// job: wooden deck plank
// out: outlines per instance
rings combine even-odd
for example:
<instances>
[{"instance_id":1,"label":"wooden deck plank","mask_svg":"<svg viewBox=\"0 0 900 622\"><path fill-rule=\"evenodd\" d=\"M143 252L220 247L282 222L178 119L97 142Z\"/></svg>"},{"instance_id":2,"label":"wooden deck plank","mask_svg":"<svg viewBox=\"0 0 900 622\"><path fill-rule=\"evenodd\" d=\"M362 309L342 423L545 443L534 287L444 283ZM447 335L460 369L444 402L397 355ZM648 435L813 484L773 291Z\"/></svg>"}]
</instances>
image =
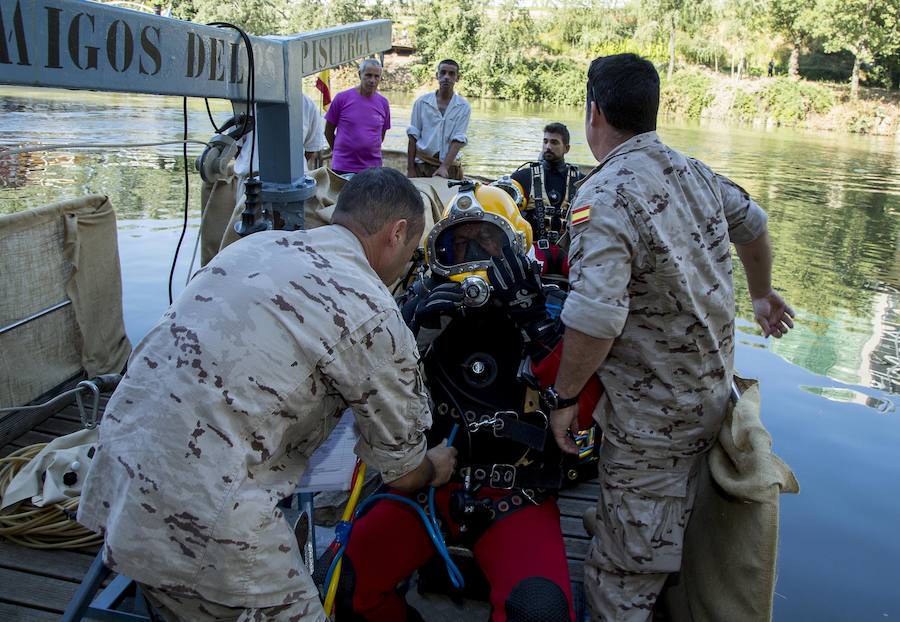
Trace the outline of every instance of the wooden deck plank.
<instances>
[{"instance_id":1,"label":"wooden deck plank","mask_svg":"<svg viewBox=\"0 0 900 622\"><path fill-rule=\"evenodd\" d=\"M6 444L32 428L39 423L57 412L68 403L74 400L74 396L69 396L60 402L48 407L42 407L32 411L15 411L4 414L0 419L0 445ZM38 405L49 401L76 385L80 379L80 374L64 381L56 387L48 391L33 401L30 405Z\"/></svg>"},{"instance_id":2,"label":"wooden deck plank","mask_svg":"<svg viewBox=\"0 0 900 622\"><path fill-rule=\"evenodd\" d=\"M560 497L557 502L561 515L566 516L575 517L580 519L588 508L594 508L596 504L596 500L590 501L580 499L564 498Z\"/></svg>"},{"instance_id":3,"label":"wooden deck plank","mask_svg":"<svg viewBox=\"0 0 900 622\"><path fill-rule=\"evenodd\" d=\"M561 520L562 532L564 536L579 538L587 538L588 536L584 528L582 520L579 516L578 518L573 517L561 516Z\"/></svg>"},{"instance_id":4,"label":"wooden deck plank","mask_svg":"<svg viewBox=\"0 0 900 622\"><path fill-rule=\"evenodd\" d=\"M570 488L566 488L560 491L560 498L579 499L596 502L599 496L600 489L598 484L594 480L582 483Z\"/></svg>"},{"instance_id":5,"label":"wooden deck plank","mask_svg":"<svg viewBox=\"0 0 900 622\"><path fill-rule=\"evenodd\" d=\"M80 421L75 422L66 420L56 417L51 417L36 426L33 430L37 432L58 436L64 436L84 429Z\"/></svg>"},{"instance_id":6,"label":"wooden deck plank","mask_svg":"<svg viewBox=\"0 0 900 622\"><path fill-rule=\"evenodd\" d=\"M97 551L83 551L51 550L29 549L4 541L0 541L0 568L30 573L62 580L80 582L90 566L95 556ZM6 593L7 589L0 588L0 599L7 598Z\"/></svg>"},{"instance_id":7,"label":"wooden deck plank","mask_svg":"<svg viewBox=\"0 0 900 622\"><path fill-rule=\"evenodd\" d=\"M573 561L581 561L585 559L590 545L590 539L582 539L578 538L564 537L567 554L567 558Z\"/></svg>"},{"instance_id":8,"label":"wooden deck plank","mask_svg":"<svg viewBox=\"0 0 900 622\"><path fill-rule=\"evenodd\" d=\"M59 614L50 612L16 605L8 603L0 602L0 620L7 622L55 622L59 620Z\"/></svg>"},{"instance_id":9,"label":"wooden deck plank","mask_svg":"<svg viewBox=\"0 0 900 622\"><path fill-rule=\"evenodd\" d=\"M58 437L55 435L31 431L20 436L4 447L12 447L16 449L39 443L47 443Z\"/></svg>"},{"instance_id":10,"label":"wooden deck plank","mask_svg":"<svg viewBox=\"0 0 900 622\"><path fill-rule=\"evenodd\" d=\"M68 421L71 421L80 423L80 412L77 407L77 405L72 405L63 409L59 412L55 414L53 418L56 418Z\"/></svg>"},{"instance_id":11,"label":"wooden deck plank","mask_svg":"<svg viewBox=\"0 0 900 622\"><path fill-rule=\"evenodd\" d=\"M57 579L4 568L0 568L0 586L6 586L0 595L0 599L10 604L28 607L34 607L61 613L77 591L79 583Z\"/></svg>"},{"instance_id":12,"label":"wooden deck plank","mask_svg":"<svg viewBox=\"0 0 900 622\"><path fill-rule=\"evenodd\" d=\"M573 585L583 583L584 564L583 560L575 560L569 559L568 564L570 580Z\"/></svg>"}]
</instances>

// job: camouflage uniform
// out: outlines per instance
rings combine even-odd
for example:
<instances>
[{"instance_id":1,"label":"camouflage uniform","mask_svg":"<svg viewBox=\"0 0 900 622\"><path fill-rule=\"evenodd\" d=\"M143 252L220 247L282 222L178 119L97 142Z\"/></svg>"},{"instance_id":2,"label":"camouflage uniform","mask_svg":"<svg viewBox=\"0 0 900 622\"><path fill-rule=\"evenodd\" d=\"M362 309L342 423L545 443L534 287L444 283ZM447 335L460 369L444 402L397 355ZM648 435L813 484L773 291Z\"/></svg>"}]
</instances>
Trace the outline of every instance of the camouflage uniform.
<instances>
[{"instance_id":1,"label":"camouflage uniform","mask_svg":"<svg viewBox=\"0 0 900 622\"><path fill-rule=\"evenodd\" d=\"M698 162L663 145L654 132L636 135L612 151L581 185L571 213L570 276L572 288L561 315L565 325L596 338L616 339L598 374L606 390L594 414L605 434L601 455L600 496L597 507L595 532L586 566L586 584L595 620L646 620L668 574L679 570L684 528L690 515L694 493L693 471L697 457L709 449L723 420L733 369L735 315L730 242L748 243L766 231L766 215L742 189Z\"/></svg>"},{"instance_id":2,"label":"camouflage uniform","mask_svg":"<svg viewBox=\"0 0 900 622\"><path fill-rule=\"evenodd\" d=\"M79 521L105 535L105 561L109 567L176 599L199 599L228 607L263 608L298 603L293 615L304 622L324 619L317 592L301 560L297 542L275 503L293 492L314 450L323 442L347 407L353 408L360 435L355 452L389 482L413 470L425 456L424 432L432 420L420 373L415 342L389 292L369 265L359 240L346 228L334 225L307 231L258 233L227 248L193 279L182 295L134 350L127 374L107 406L99 444L82 496Z\"/></svg>"}]
</instances>

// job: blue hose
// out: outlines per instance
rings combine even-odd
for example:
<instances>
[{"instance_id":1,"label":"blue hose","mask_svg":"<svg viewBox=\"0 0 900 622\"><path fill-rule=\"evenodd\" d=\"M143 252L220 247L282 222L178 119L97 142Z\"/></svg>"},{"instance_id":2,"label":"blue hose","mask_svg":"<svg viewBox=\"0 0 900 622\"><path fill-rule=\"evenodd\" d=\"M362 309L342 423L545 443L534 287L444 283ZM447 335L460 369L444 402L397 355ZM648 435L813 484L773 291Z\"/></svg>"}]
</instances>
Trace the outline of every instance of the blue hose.
<instances>
[{"instance_id":1,"label":"blue hose","mask_svg":"<svg viewBox=\"0 0 900 622\"><path fill-rule=\"evenodd\" d=\"M461 572L451 559L438 525L435 502L435 486L429 487L428 500L430 519L416 502L406 497L391 493L381 493L373 495L361 502L354 513L353 519L347 523L338 523L336 530L336 538L340 546L327 571L324 585L326 593L331 582L337 563L341 559L349 539L353 524L364 508L379 500L385 499L407 504L417 512L435 548L446 564L449 577L453 586L460 590L464 585L464 579ZM458 430L458 425L454 424L447 441L448 447L452 445Z\"/></svg>"}]
</instances>

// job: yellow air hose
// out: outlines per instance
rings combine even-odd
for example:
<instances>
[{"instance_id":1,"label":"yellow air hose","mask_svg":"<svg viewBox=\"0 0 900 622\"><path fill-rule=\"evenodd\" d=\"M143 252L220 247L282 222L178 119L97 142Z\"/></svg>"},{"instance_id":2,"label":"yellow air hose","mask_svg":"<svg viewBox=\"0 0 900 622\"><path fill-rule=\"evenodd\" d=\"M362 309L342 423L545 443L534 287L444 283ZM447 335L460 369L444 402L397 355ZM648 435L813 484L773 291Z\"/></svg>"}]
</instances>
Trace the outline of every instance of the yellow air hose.
<instances>
[{"instance_id":1,"label":"yellow air hose","mask_svg":"<svg viewBox=\"0 0 900 622\"><path fill-rule=\"evenodd\" d=\"M96 546L102 543L102 537L86 529L68 517L77 510L79 498L75 497L62 502L38 508L25 500L0 511L0 537L22 546L39 549L73 549ZM4 458L0 458L0 498L1 500L9 485L20 469L27 465L47 444L36 444L18 450Z\"/></svg>"},{"instance_id":2,"label":"yellow air hose","mask_svg":"<svg viewBox=\"0 0 900 622\"><path fill-rule=\"evenodd\" d=\"M365 480L366 464L357 459L357 468L354 473L354 477L351 486L351 493L341 519L344 523L350 520L358 503ZM326 597L324 603L324 608L326 615L330 617L333 609L336 594L341 572L342 560L338 560L337 564L330 582L327 587Z\"/></svg>"}]
</instances>

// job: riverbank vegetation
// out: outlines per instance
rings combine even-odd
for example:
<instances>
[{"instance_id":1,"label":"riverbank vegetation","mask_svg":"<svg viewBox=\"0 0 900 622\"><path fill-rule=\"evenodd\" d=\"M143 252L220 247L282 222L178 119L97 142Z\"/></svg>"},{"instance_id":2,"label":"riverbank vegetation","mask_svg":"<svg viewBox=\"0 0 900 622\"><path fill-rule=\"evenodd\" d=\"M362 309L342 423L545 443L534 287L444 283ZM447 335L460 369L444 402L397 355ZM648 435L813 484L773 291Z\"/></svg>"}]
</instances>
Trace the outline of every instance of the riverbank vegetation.
<instances>
[{"instance_id":1,"label":"riverbank vegetation","mask_svg":"<svg viewBox=\"0 0 900 622\"><path fill-rule=\"evenodd\" d=\"M900 0L574 0L505 0L486 2L467 0L179 0L173 2L174 15L200 21L223 19L243 25L255 34L283 34L373 18L393 18L395 43L413 51L412 57L391 59L386 77L388 88L415 90L431 83L435 61L451 56L462 63L463 77L458 89L468 96L575 104L583 103L586 65L595 56L632 51L656 62L663 80L663 109L667 114L728 119L758 124L795 126L892 135L900 131Z\"/></svg>"}]
</instances>

